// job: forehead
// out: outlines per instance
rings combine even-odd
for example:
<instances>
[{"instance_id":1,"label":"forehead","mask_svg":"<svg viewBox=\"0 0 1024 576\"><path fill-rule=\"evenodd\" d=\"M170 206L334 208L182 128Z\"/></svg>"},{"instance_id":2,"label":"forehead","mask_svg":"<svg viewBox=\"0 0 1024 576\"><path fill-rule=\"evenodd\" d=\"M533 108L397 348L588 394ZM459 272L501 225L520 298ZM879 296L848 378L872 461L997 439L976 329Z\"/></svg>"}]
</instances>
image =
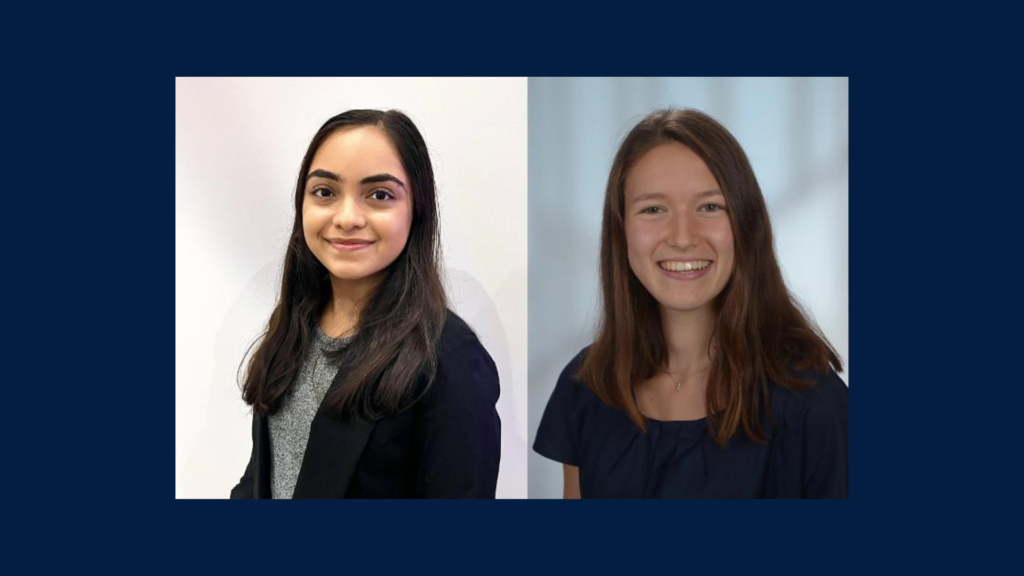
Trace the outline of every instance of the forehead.
<instances>
[{"instance_id":1,"label":"forehead","mask_svg":"<svg viewBox=\"0 0 1024 576\"><path fill-rule=\"evenodd\" d=\"M643 154L629 171L625 183L625 193L627 198L640 194L654 193L687 195L720 189L717 181L705 163L692 149L678 142L670 142L660 144Z\"/></svg>"},{"instance_id":2,"label":"forehead","mask_svg":"<svg viewBox=\"0 0 1024 576\"><path fill-rule=\"evenodd\" d=\"M370 126L363 126L340 129L330 134L316 151L310 166L311 171L319 168L338 173L345 177L358 177L369 174L390 173L407 181L397 150L385 133L378 128Z\"/></svg>"}]
</instances>

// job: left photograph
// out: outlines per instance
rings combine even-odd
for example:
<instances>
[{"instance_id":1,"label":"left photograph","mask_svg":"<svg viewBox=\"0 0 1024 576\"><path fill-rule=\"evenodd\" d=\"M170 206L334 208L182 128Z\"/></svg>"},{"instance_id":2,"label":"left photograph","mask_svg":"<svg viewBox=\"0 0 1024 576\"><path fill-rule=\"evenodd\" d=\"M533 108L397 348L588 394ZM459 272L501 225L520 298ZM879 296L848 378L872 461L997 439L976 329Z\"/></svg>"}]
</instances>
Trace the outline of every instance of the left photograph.
<instances>
[{"instance_id":1,"label":"left photograph","mask_svg":"<svg viewBox=\"0 0 1024 576\"><path fill-rule=\"evenodd\" d=\"M176 498L526 498L526 447L527 259L527 237L527 79L389 78L177 78L176 83Z\"/></svg>"}]
</instances>

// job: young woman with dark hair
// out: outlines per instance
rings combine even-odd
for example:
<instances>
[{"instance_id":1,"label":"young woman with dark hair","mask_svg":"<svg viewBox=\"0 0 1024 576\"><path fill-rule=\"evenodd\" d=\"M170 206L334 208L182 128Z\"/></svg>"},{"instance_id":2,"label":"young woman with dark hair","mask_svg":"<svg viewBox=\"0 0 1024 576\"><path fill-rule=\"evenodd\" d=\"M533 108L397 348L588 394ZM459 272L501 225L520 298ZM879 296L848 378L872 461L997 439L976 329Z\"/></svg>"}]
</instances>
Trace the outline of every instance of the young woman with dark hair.
<instances>
[{"instance_id":1,"label":"young woman with dark hair","mask_svg":"<svg viewBox=\"0 0 1024 576\"><path fill-rule=\"evenodd\" d=\"M718 122L699 111L670 109L649 114L626 136L614 160L605 193L601 243L602 318L594 342L575 357L563 371L542 418L533 449L564 464L565 497L726 498L847 498L847 433L848 389L836 372L843 370L839 356L787 290L776 258L768 212L750 163L736 139Z\"/></svg>"},{"instance_id":2,"label":"young woman with dark hair","mask_svg":"<svg viewBox=\"0 0 1024 576\"><path fill-rule=\"evenodd\" d=\"M425 142L413 122L399 111L352 110L329 119L313 137L301 165L295 191L295 220L286 253L279 299L247 368L241 394L253 410L251 459L231 498L494 497L500 454L500 422L495 407L499 392L498 372L491 358L466 323L449 309L439 271L440 249L434 175Z\"/></svg>"}]
</instances>

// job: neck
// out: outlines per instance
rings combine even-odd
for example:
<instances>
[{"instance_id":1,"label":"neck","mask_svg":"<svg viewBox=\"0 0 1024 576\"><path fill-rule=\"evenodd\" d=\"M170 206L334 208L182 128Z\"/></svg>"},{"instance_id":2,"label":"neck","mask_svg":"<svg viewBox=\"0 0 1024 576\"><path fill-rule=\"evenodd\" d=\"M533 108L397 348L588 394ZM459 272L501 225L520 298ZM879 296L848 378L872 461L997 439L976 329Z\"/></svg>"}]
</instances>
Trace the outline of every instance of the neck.
<instances>
[{"instance_id":1,"label":"neck","mask_svg":"<svg viewBox=\"0 0 1024 576\"><path fill-rule=\"evenodd\" d=\"M338 337L351 335L356 329L361 313L373 291L380 282L381 278L368 278L357 280L346 280L330 275L332 294L331 298L326 305L321 318L321 327L328 336Z\"/></svg>"},{"instance_id":2,"label":"neck","mask_svg":"<svg viewBox=\"0 0 1024 576\"><path fill-rule=\"evenodd\" d=\"M704 370L710 365L709 346L714 326L715 316L713 311L707 307L694 311L683 311L669 310L663 307L661 311L662 330L665 339L667 354L666 365L662 368L682 378L694 375Z\"/></svg>"}]
</instances>

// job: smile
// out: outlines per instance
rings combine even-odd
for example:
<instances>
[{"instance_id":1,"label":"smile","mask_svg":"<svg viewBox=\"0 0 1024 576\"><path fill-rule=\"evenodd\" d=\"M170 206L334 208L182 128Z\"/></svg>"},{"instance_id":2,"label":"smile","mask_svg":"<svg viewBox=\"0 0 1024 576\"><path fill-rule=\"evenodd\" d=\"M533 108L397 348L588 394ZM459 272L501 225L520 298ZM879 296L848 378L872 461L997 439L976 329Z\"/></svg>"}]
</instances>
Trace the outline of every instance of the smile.
<instances>
[{"instance_id":1,"label":"smile","mask_svg":"<svg viewBox=\"0 0 1024 576\"><path fill-rule=\"evenodd\" d=\"M671 278L685 280L691 280L699 278L705 275L708 271L713 262L708 260L694 260L690 261L662 261L658 263L664 274Z\"/></svg>"},{"instance_id":2,"label":"smile","mask_svg":"<svg viewBox=\"0 0 1024 576\"><path fill-rule=\"evenodd\" d=\"M341 252L351 252L360 250L368 247L374 243L374 241L357 239L346 239L342 240L326 240L332 247Z\"/></svg>"},{"instance_id":3,"label":"smile","mask_svg":"<svg viewBox=\"0 0 1024 576\"><path fill-rule=\"evenodd\" d=\"M674 272L689 272L702 270L710 266L711 261L705 260L696 260L694 261L679 262L677 261L663 261L659 263L660 267L664 270Z\"/></svg>"}]
</instances>

